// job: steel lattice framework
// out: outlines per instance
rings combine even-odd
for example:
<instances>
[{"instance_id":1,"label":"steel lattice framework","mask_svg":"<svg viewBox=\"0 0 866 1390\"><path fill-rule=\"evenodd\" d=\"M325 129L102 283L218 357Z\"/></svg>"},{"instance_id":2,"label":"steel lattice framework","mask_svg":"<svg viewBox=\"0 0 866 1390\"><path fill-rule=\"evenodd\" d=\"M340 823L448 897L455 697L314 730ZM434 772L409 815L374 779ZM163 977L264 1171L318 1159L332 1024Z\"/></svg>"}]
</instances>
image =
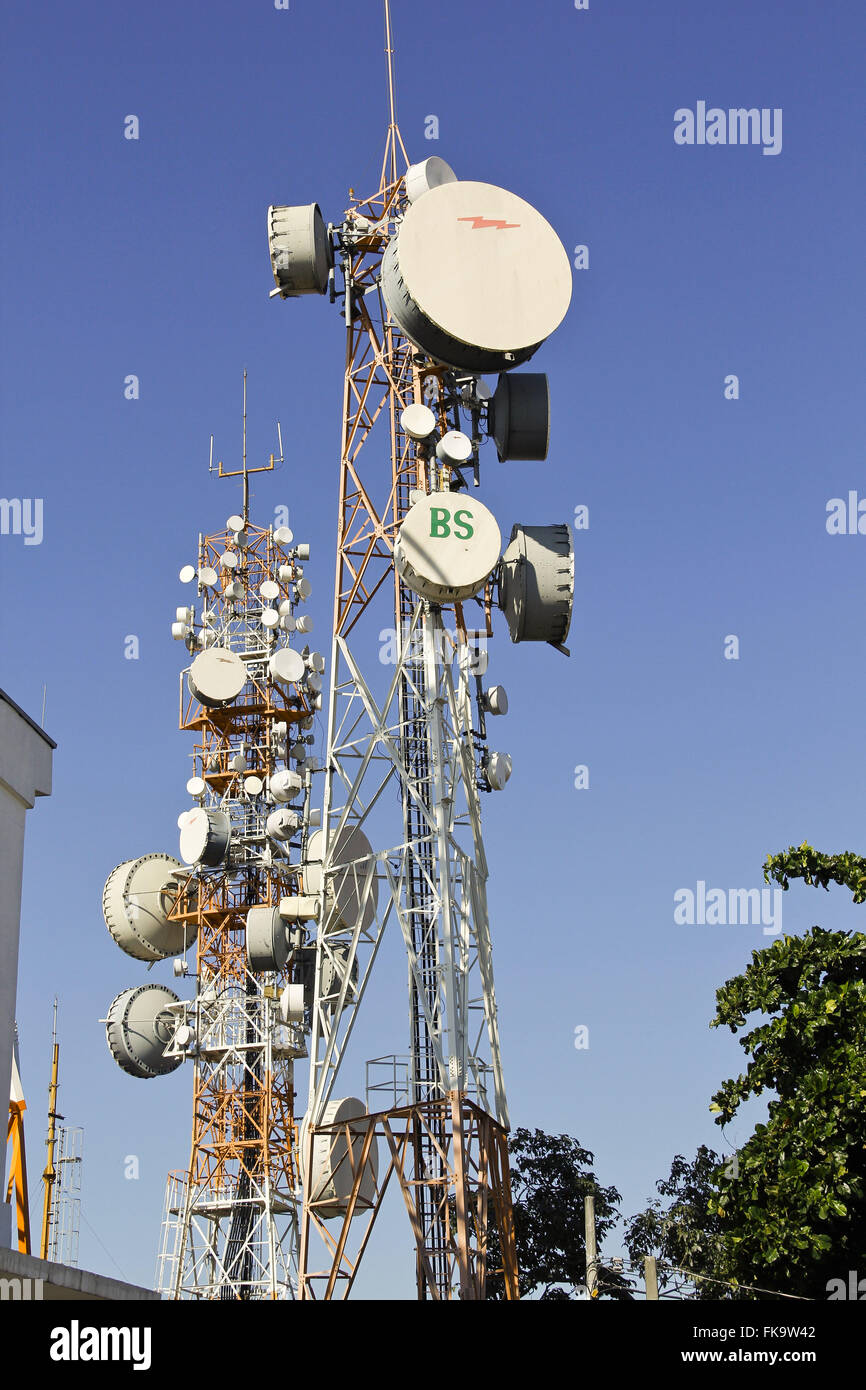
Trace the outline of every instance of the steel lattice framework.
<instances>
[{"instance_id":1,"label":"steel lattice framework","mask_svg":"<svg viewBox=\"0 0 866 1390\"><path fill-rule=\"evenodd\" d=\"M271 679L267 665L274 646L262 624L261 584L280 574L280 600L291 604L302 570L275 547L273 532L247 524L238 569L220 570L220 556L237 545L234 533L228 531L199 540L199 573L208 567L223 575L206 600L208 641L242 655L248 678L240 699L224 709L206 708L189 694L182 675L180 727L197 735L192 764L207 789L201 805L228 813L232 826L232 858L219 868L197 867L182 886L171 916L189 926L189 938L197 940L197 993L192 1003L175 1005L177 1030L165 1054L194 1058L193 1127L189 1170L169 1175L157 1287L170 1298L253 1300L296 1297L299 1189L296 1153L294 1060L307 1054L303 1026L280 1022L279 993L288 982L299 979L302 931L285 969L253 973L246 962L246 916L251 906L276 907L285 895L296 893L300 868L267 839L264 821L270 808L262 796L249 796L243 783L252 775L264 783L286 760L287 743L310 723L316 696L298 685L292 695ZM308 834L310 770L305 777L304 838ZM247 508L246 472L244 467L244 521Z\"/></svg>"},{"instance_id":2,"label":"steel lattice framework","mask_svg":"<svg viewBox=\"0 0 866 1390\"><path fill-rule=\"evenodd\" d=\"M449 611L413 595L398 579L392 545L415 493L461 482L401 430L401 411L414 401L431 407L443 432L460 424L461 384L453 373L418 352L389 320L380 285L381 257L407 202L399 160L410 163L395 120L390 18L386 2L386 35L391 116L378 191L368 198L354 197L335 235L343 278L347 341L344 386L333 641L323 817L326 839L310 1054L310 1093L301 1158L309 1173L315 1135L338 1134L326 1111L388 921L401 933L409 965L410 1102L344 1128L344 1162L352 1163L354 1180L339 1235L331 1233L317 1211L317 1194L307 1185L301 1235L300 1297L347 1295L389 1179L396 1171L414 1233L419 1298L485 1297L489 1220L496 1220L508 1297L517 1297L506 1136L508 1123L497 1026L479 796L483 733L472 724L478 643L489 635L490 592L486 593L480 631L468 631L460 605ZM376 1136L391 1152L362 1236L350 1228ZM391 844L368 857L347 858L347 835L362 828L373 846ZM312 1269L312 1232L320 1234L331 1260L325 1270ZM402 835L390 841L388 811L397 799L402 808ZM348 920L338 907L349 891L361 909ZM379 626L387 612L394 624L390 631Z\"/></svg>"}]
</instances>

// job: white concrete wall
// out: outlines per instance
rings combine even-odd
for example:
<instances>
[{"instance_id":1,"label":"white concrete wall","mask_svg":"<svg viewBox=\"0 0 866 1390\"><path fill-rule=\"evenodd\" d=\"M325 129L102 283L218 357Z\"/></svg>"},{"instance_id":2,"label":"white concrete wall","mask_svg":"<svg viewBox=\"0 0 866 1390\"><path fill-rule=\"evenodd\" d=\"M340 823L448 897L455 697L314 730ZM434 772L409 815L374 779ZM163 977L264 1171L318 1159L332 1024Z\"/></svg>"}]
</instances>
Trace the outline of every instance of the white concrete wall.
<instances>
[{"instance_id":1,"label":"white concrete wall","mask_svg":"<svg viewBox=\"0 0 866 1390\"><path fill-rule=\"evenodd\" d=\"M51 794L53 742L29 721L4 693L0 691L0 1092L4 1096L3 1105L7 1112L12 1063L12 1051L16 1003L25 820L27 810L32 808L36 797ZM5 1197L6 1147L4 1142L0 1176Z\"/></svg>"}]
</instances>

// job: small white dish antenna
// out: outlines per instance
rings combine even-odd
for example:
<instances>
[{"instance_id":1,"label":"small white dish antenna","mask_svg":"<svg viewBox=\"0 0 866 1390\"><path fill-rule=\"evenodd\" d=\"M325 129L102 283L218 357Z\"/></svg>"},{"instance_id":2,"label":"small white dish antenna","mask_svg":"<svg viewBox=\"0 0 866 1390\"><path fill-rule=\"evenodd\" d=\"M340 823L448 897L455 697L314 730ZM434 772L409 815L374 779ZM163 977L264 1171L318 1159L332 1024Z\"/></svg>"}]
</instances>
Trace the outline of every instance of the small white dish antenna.
<instances>
[{"instance_id":1,"label":"small white dish antenna","mask_svg":"<svg viewBox=\"0 0 866 1390\"><path fill-rule=\"evenodd\" d=\"M445 160L438 156L431 156L424 160L411 165L406 171L405 182L407 197L410 203L415 203L426 193L445 183L455 182L457 177L453 169Z\"/></svg>"},{"instance_id":2,"label":"small white dish antenna","mask_svg":"<svg viewBox=\"0 0 866 1390\"><path fill-rule=\"evenodd\" d=\"M297 631L303 634L308 634L312 632L314 626L312 617L308 615L303 615L295 620Z\"/></svg>"},{"instance_id":3,"label":"small white dish antenna","mask_svg":"<svg viewBox=\"0 0 866 1390\"><path fill-rule=\"evenodd\" d=\"M269 837L278 841L284 841L289 839L295 834L302 824L302 818L299 813L286 807L281 807L270 814L266 821L266 832Z\"/></svg>"},{"instance_id":4,"label":"small white dish antenna","mask_svg":"<svg viewBox=\"0 0 866 1390\"><path fill-rule=\"evenodd\" d=\"M261 795L264 789L264 784L261 778L256 776L252 776L245 779L244 784L244 791L247 796L252 799Z\"/></svg>"},{"instance_id":5,"label":"small white dish antenna","mask_svg":"<svg viewBox=\"0 0 866 1390\"><path fill-rule=\"evenodd\" d=\"M215 587L218 581L217 573L212 567L206 566L199 569L199 580L202 586L209 588Z\"/></svg>"},{"instance_id":6,"label":"small white dish antenna","mask_svg":"<svg viewBox=\"0 0 866 1390\"><path fill-rule=\"evenodd\" d=\"M171 635L174 640L182 640L186 638L189 630L187 624L183 622L173 622L171 626Z\"/></svg>"},{"instance_id":7,"label":"small white dish antenna","mask_svg":"<svg viewBox=\"0 0 866 1390\"><path fill-rule=\"evenodd\" d=\"M293 533L289 527L280 526L274 532L274 543L283 549L291 545L294 538Z\"/></svg>"},{"instance_id":8,"label":"small white dish antenna","mask_svg":"<svg viewBox=\"0 0 866 1390\"><path fill-rule=\"evenodd\" d=\"M301 681L305 674L305 662L299 653L288 648L281 648L272 655L268 663L268 668L272 679L282 684L289 684Z\"/></svg>"},{"instance_id":9,"label":"small white dish antenna","mask_svg":"<svg viewBox=\"0 0 866 1390\"><path fill-rule=\"evenodd\" d=\"M410 438L418 442L426 440L434 433L437 424L436 417L429 407L420 403L413 403L406 407L401 414L400 421L404 433Z\"/></svg>"},{"instance_id":10,"label":"small white dish antenna","mask_svg":"<svg viewBox=\"0 0 866 1390\"><path fill-rule=\"evenodd\" d=\"M438 459L446 465L459 466L467 462L472 457L472 443L468 436L461 431L453 430L447 432L436 446L436 454Z\"/></svg>"},{"instance_id":11,"label":"small white dish antenna","mask_svg":"<svg viewBox=\"0 0 866 1390\"><path fill-rule=\"evenodd\" d=\"M312 586L309 580L305 578L301 578L297 583L296 587L299 598L304 599L309 598L312 592Z\"/></svg>"},{"instance_id":12,"label":"small white dish antenna","mask_svg":"<svg viewBox=\"0 0 866 1390\"><path fill-rule=\"evenodd\" d=\"M274 608L263 608L261 616L261 622L264 627L269 630L277 629L280 619L279 613Z\"/></svg>"},{"instance_id":13,"label":"small white dish antenna","mask_svg":"<svg viewBox=\"0 0 866 1390\"><path fill-rule=\"evenodd\" d=\"M195 776L187 780L186 789L189 795L196 798L204 795L206 788L206 783L201 777Z\"/></svg>"},{"instance_id":14,"label":"small white dish antenna","mask_svg":"<svg viewBox=\"0 0 866 1390\"><path fill-rule=\"evenodd\" d=\"M226 525L226 529L237 534L244 529L244 522L241 516L234 514L228 518Z\"/></svg>"},{"instance_id":15,"label":"small white dish antenna","mask_svg":"<svg viewBox=\"0 0 866 1390\"><path fill-rule=\"evenodd\" d=\"M485 709L493 715L499 716L508 714L508 698L504 686L493 686L484 694L483 701Z\"/></svg>"},{"instance_id":16,"label":"small white dish antenna","mask_svg":"<svg viewBox=\"0 0 866 1390\"><path fill-rule=\"evenodd\" d=\"M303 788L303 780L297 772L287 769L282 769L271 776L269 780L269 791L273 801L279 803L294 801L300 794Z\"/></svg>"},{"instance_id":17,"label":"small white dish antenna","mask_svg":"<svg viewBox=\"0 0 866 1390\"><path fill-rule=\"evenodd\" d=\"M185 584L192 582L195 577L196 573L195 567L191 565L184 565L179 572L179 581Z\"/></svg>"},{"instance_id":18,"label":"small white dish antenna","mask_svg":"<svg viewBox=\"0 0 866 1390\"><path fill-rule=\"evenodd\" d=\"M238 556L233 551L226 551L220 557L220 565L224 570L233 571L238 567Z\"/></svg>"},{"instance_id":19,"label":"small white dish antenna","mask_svg":"<svg viewBox=\"0 0 866 1390\"><path fill-rule=\"evenodd\" d=\"M485 769L485 773L488 784L493 790L502 790L510 778L512 771L512 758L507 754L491 751Z\"/></svg>"},{"instance_id":20,"label":"small white dish antenna","mask_svg":"<svg viewBox=\"0 0 866 1390\"><path fill-rule=\"evenodd\" d=\"M280 592L278 584L271 580L266 580L260 585L259 590L261 597L270 602L278 598Z\"/></svg>"}]
</instances>

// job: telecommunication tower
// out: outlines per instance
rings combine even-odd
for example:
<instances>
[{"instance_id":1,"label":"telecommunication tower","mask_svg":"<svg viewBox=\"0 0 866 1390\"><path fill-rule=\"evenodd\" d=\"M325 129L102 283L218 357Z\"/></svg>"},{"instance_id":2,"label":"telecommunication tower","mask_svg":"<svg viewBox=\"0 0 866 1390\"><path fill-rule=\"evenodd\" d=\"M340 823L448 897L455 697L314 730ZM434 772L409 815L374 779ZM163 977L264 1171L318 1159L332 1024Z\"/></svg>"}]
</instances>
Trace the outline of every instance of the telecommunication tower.
<instances>
[{"instance_id":1,"label":"telecommunication tower","mask_svg":"<svg viewBox=\"0 0 866 1390\"><path fill-rule=\"evenodd\" d=\"M493 1230L507 1297L518 1297L507 1153L508 1120L497 1020L480 807L484 794L505 788L512 760L490 743L492 720L508 710L505 691L485 681L494 607L503 609L513 641L542 641L564 650L573 597L573 545L568 525L515 525L505 552L496 518L479 499L482 443L492 438L499 460L546 458L550 417L546 376L517 372L562 321L571 297L570 261L556 233L530 203L492 184L461 181L438 156L411 164L396 122L390 5L385 1L389 120L379 185L369 196L354 195L340 223L326 225L317 205L269 208L267 229L276 297L324 294L340 305L346 328L335 593L322 828L313 861L302 868L303 892L317 901L308 1107L299 1138L304 1195L300 1240L299 1297L348 1297L390 1178L396 1175L415 1238L419 1298L484 1298ZM388 923L405 944L409 981L407 1094L375 1110L335 1087Z\"/></svg>"},{"instance_id":2,"label":"telecommunication tower","mask_svg":"<svg viewBox=\"0 0 866 1390\"><path fill-rule=\"evenodd\" d=\"M55 996L53 1014L52 1047L52 1066L49 1094L46 1165L43 1174L43 1215L40 1246L40 1258L71 1266L77 1266L80 1228L81 1190L81 1174L83 1155L83 1128L67 1125L57 1108L58 1099L60 1046L57 1033L58 1000Z\"/></svg>"},{"instance_id":3,"label":"telecommunication tower","mask_svg":"<svg viewBox=\"0 0 866 1390\"><path fill-rule=\"evenodd\" d=\"M305 642L313 619L299 611L312 590L303 570L310 551L286 526L256 526L249 518L249 476L275 468L274 454L262 469L247 465L245 372L242 468L217 467L220 478L242 478L243 508L217 533L199 537L197 562L180 570L180 582L196 586L199 603L178 606L171 632L193 658L181 675L180 727L195 736L187 793L193 805L179 814L180 860L167 853L147 854L119 865L107 880L102 903L106 924L123 951L149 964L175 956L174 975L195 983L194 998L185 1001L162 983L125 989L113 1002L105 1022L109 1048L121 1068L141 1079L172 1072L187 1058L193 1064L193 1126L189 1168L169 1175L157 1286L170 1299L292 1299L296 1294L300 1189L296 1158L294 1062L306 1054L305 1017L309 1012L312 973L306 925L315 907L299 893L299 868L316 820L309 798L316 761L311 752L313 717L320 705L324 659ZM195 946L196 964L192 975L186 953Z\"/></svg>"}]
</instances>

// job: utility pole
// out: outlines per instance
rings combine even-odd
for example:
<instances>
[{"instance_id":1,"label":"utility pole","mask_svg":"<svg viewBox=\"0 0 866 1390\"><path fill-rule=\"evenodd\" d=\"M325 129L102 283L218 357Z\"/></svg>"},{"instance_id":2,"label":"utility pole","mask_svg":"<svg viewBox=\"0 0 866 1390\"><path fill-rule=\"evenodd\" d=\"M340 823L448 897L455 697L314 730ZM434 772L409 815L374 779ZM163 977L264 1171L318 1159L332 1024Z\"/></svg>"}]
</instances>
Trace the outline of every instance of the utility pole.
<instances>
[{"instance_id":1,"label":"utility pole","mask_svg":"<svg viewBox=\"0 0 866 1390\"><path fill-rule=\"evenodd\" d=\"M652 1256L646 1256L644 1262L646 1294L646 1300L659 1300L657 1265L656 1257Z\"/></svg>"},{"instance_id":2,"label":"utility pole","mask_svg":"<svg viewBox=\"0 0 866 1390\"><path fill-rule=\"evenodd\" d=\"M598 1298L598 1266L594 1196L586 1196L584 1200L585 1216L586 1281L589 1296L594 1299Z\"/></svg>"}]
</instances>

